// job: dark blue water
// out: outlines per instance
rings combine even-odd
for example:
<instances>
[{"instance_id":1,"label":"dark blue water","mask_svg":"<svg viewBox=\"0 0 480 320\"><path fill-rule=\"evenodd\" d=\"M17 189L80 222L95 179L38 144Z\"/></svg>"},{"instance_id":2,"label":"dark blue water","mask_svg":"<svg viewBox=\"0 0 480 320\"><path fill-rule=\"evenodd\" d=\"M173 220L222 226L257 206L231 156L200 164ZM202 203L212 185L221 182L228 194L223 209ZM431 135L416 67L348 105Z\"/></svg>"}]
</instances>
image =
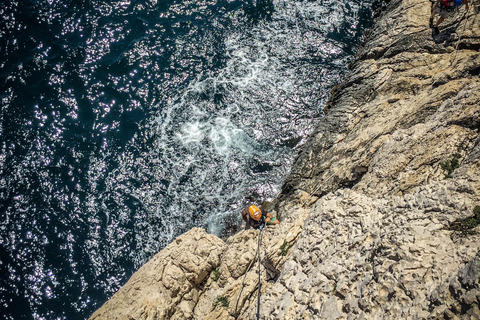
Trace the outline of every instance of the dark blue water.
<instances>
[{"instance_id":1,"label":"dark blue water","mask_svg":"<svg viewBox=\"0 0 480 320\"><path fill-rule=\"evenodd\" d=\"M3 319L85 319L127 281L134 271L177 236L194 226L200 226L219 236L234 232L240 224L239 212L250 200L258 203L275 198L299 146L320 118L330 89L341 80L366 28L370 25L373 1L195 1L7 0L0 3L0 174L0 313Z\"/></svg>"}]
</instances>

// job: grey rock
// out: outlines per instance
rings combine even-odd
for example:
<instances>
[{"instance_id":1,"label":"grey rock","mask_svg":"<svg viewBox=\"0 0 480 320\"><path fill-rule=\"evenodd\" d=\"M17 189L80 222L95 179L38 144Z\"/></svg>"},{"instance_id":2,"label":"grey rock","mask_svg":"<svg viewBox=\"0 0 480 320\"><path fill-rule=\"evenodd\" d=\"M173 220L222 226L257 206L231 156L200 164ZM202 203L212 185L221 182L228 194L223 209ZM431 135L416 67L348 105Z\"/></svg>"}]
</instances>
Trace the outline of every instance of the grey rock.
<instances>
[{"instance_id":1,"label":"grey rock","mask_svg":"<svg viewBox=\"0 0 480 320\"><path fill-rule=\"evenodd\" d=\"M459 272L459 280L461 284L465 287L470 288L476 285L478 287L480 284L480 250L475 257L461 270Z\"/></svg>"}]
</instances>

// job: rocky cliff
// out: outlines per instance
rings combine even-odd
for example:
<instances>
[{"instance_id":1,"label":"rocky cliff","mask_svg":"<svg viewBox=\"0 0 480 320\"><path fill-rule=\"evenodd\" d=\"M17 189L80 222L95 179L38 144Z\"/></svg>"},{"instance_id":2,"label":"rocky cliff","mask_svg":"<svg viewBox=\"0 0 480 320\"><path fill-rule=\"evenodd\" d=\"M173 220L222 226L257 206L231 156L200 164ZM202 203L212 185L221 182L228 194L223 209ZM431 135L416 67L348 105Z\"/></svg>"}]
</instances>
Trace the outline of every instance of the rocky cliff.
<instances>
[{"instance_id":1,"label":"rocky cliff","mask_svg":"<svg viewBox=\"0 0 480 320\"><path fill-rule=\"evenodd\" d=\"M258 263L258 230L243 231L224 241L199 229L193 229L177 239L141 268L91 319L256 319L259 269L261 276L260 319L479 319L480 285L480 71L480 20L478 3L473 3L465 16L465 7L445 22L434 42L428 24L430 2L423 0L392 0L377 15L376 21L351 67L351 72L344 82L334 88L323 118L309 140L303 145L279 196L274 203L274 210L282 223L263 231Z\"/></svg>"}]
</instances>

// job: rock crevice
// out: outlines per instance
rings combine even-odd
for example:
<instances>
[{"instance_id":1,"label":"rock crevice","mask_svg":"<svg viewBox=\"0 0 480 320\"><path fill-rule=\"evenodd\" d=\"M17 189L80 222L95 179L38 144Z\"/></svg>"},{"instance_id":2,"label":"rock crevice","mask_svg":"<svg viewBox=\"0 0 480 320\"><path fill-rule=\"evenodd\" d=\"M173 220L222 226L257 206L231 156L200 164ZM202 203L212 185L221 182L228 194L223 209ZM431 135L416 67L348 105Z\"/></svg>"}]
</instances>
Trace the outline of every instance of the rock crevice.
<instances>
[{"instance_id":1,"label":"rock crevice","mask_svg":"<svg viewBox=\"0 0 480 320\"><path fill-rule=\"evenodd\" d=\"M428 25L431 3L425 0L391 0L376 16L376 21L350 67L351 71L343 83L335 87L325 109L325 116L305 144L301 146L281 193L274 202L275 213L282 223L263 231L259 266L257 245L258 230L243 231L224 241L199 229L190 230L160 252L137 272L91 319L257 319L258 269L261 273L261 318L269 319L480 319L480 232L475 212L480 211L480 51L480 18L477 4L461 19L461 12L446 20L437 41L433 41Z\"/></svg>"}]
</instances>

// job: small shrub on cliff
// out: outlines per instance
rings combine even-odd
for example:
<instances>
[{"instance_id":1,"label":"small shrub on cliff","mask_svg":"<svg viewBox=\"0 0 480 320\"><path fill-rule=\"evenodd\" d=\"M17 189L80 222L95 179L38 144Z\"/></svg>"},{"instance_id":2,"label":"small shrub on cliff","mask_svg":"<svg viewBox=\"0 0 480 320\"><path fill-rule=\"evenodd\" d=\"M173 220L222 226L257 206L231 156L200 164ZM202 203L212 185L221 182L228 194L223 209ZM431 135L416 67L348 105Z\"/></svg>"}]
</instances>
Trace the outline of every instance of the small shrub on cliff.
<instances>
[{"instance_id":1,"label":"small shrub on cliff","mask_svg":"<svg viewBox=\"0 0 480 320\"><path fill-rule=\"evenodd\" d=\"M459 237L464 237L477 233L473 229L480 225L480 205L476 205L473 210L474 216L464 219L460 219L451 223L447 229L455 231L451 234L452 239Z\"/></svg>"},{"instance_id":2,"label":"small shrub on cliff","mask_svg":"<svg viewBox=\"0 0 480 320\"><path fill-rule=\"evenodd\" d=\"M215 268L212 272L211 276L212 276L213 281L216 281L214 282L218 281L218 280L220 276L219 268Z\"/></svg>"},{"instance_id":3,"label":"small shrub on cliff","mask_svg":"<svg viewBox=\"0 0 480 320\"><path fill-rule=\"evenodd\" d=\"M440 163L441 167L445 172L445 179L453 178L452 177L452 175L453 171L459 167L459 157L457 156L453 156L455 157L451 160L444 161Z\"/></svg>"},{"instance_id":4,"label":"small shrub on cliff","mask_svg":"<svg viewBox=\"0 0 480 320\"><path fill-rule=\"evenodd\" d=\"M284 242L280 248L281 254L282 256L286 256L288 252L288 250L294 245L289 243L285 240L284 241Z\"/></svg>"},{"instance_id":5,"label":"small shrub on cliff","mask_svg":"<svg viewBox=\"0 0 480 320\"><path fill-rule=\"evenodd\" d=\"M466 229L471 229L476 227L477 225L478 227L479 221L473 217L465 219L462 223L463 225Z\"/></svg>"},{"instance_id":6,"label":"small shrub on cliff","mask_svg":"<svg viewBox=\"0 0 480 320\"><path fill-rule=\"evenodd\" d=\"M478 219L480 219L480 205L476 205L478 206L475 206L473 212Z\"/></svg>"},{"instance_id":7,"label":"small shrub on cliff","mask_svg":"<svg viewBox=\"0 0 480 320\"><path fill-rule=\"evenodd\" d=\"M463 226L467 229L471 229L477 227L480 223L480 206L476 205L473 211L474 215L475 216L466 219L462 221Z\"/></svg>"},{"instance_id":8,"label":"small shrub on cliff","mask_svg":"<svg viewBox=\"0 0 480 320\"><path fill-rule=\"evenodd\" d=\"M222 307L227 308L229 307L229 304L228 297L220 296L221 297L217 297L216 303L221 305Z\"/></svg>"}]
</instances>

